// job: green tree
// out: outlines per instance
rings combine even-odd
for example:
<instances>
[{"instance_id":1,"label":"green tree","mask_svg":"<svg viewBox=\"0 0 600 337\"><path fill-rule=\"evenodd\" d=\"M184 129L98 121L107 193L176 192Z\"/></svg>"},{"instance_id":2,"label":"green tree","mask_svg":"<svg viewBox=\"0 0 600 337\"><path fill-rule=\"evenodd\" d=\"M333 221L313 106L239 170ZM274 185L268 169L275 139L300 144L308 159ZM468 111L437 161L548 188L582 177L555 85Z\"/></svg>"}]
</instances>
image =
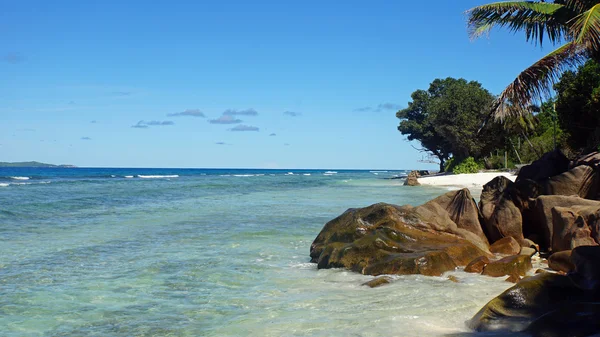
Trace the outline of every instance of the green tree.
<instances>
[{"instance_id":1,"label":"green tree","mask_svg":"<svg viewBox=\"0 0 600 337\"><path fill-rule=\"evenodd\" d=\"M489 107L495 98L477 82L463 79L446 78L434 80L430 85L428 90L416 90L411 96L412 100L406 109L399 110L396 115L401 120L398 129L401 133L408 136L409 140L419 140L424 150L429 152L440 160L440 171L444 171L444 162L452 155L458 162L469 157L480 158L485 154L499 146L503 146L504 141L502 127L494 123L482 123L489 111Z\"/></svg>"},{"instance_id":2,"label":"green tree","mask_svg":"<svg viewBox=\"0 0 600 337\"><path fill-rule=\"evenodd\" d=\"M590 60L584 65L578 68L577 72L571 71L565 72L558 83L554 87L557 94L556 107L556 111L561 128L567 133L567 139L568 143L572 148L586 152L597 149L600 142L600 65L597 61Z\"/></svg>"},{"instance_id":3,"label":"green tree","mask_svg":"<svg viewBox=\"0 0 600 337\"><path fill-rule=\"evenodd\" d=\"M396 115L401 121L397 129L411 141L416 140L420 142L422 146L421 151L428 152L440 160L440 172L444 172L446 160L450 157L451 151L451 144L442 137L435 129L434 120L428 107L431 100L430 94L424 90L417 90L411 94L412 101L409 103L407 108L397 112Z\"/></svg>"},{"instance_id":4,"label":"green tree","mask_svg":"<svg viewBox=\"0 0 600 337\"><path fill-rule=\"evenodd\" d=\"M515 114L520 114L527 110L536 100L541 101L551 96L552 85L556 82L562 72L582 63L590 57L598 59L600 52L600 0L556 0L552 2L540 1L516 1L498 2L476 7L467 11L469 31L472 38L476 38L487 33L494 27L505 27L513 32L524 31L526 40L541 46L546 39L553 45L560 46L520 73L514 81L500 94L492 108L495 118L503 118ZM509 109L515 105L520 109Z\"/></svg>"}]
</instances>

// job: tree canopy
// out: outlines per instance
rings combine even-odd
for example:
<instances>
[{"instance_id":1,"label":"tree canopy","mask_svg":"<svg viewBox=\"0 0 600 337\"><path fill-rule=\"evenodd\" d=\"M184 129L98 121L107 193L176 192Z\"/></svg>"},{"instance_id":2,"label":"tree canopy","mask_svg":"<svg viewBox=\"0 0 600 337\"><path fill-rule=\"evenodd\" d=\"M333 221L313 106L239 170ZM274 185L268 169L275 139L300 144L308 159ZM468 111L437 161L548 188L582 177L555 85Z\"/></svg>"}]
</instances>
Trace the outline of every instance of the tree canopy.
<instances>
[{"instance_id":1,"label":"tree canopy","mask_svg":"<svg viewBox=\"0 0 600 337\"><path fill-rule=\"evenodd\" d=\"M595 61L590 60L576 71L568 71L564 73L560 80L554 87L557 93L556 110L561 128L567 133L567 140L569 145L574 149L586 152L597 149L600 142L600 64Z\"/></svg>"},{"instance_id":2,"label":"tree canopy","mask_svg":"<svg viewBox=\"0 0 600 337\"><path fill-rule=\"evenodd\" d=\"M396 116L401 120L398 130L410 140L417 140L421 143L423 150L429 152L440 160L440 171L444 171L443 164L451 155L459 161L471 156L477 159L499 146L504 146L502 127L494 123L484 123L494 97L476 81L468 81L463 79L448 78L444 79L437 79L432 82L427 90L417 90L411 94L412 101L408 103L408 107L397 112Z\"/></svg>"},{"instance_id":3,"label":"tree canopy","mask_svg":"<svg viewBox=\"0 0 600 337\"><path fill-rule=\"evenodd\" d=\"M476 7L467 11L469 31L472 38L476 38L487 33L494 27L508 28L512 32L524 32L526 40L541 45L546 41L560 46L520 73L517 77L497 98L492 110L497 119L524 113L536 100L540 101L551 96L552 85L557 82L562 72L582 63L590 57L598 59L600 52L600 0L556 0L552 2L544 1L515 1L497 2Z\"/></svg>"}]
</instances>

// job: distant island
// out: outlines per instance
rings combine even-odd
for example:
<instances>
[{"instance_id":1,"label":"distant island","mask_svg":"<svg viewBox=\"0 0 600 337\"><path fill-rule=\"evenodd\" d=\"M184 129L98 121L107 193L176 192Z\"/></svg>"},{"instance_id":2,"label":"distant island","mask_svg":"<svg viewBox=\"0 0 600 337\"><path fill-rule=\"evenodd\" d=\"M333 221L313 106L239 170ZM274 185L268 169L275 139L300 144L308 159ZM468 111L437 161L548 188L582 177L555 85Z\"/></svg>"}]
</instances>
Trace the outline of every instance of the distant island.
<instances>
[{"instance_id":1,"label":"distant island","mask_svg":"<svg viewBox=\"0 0 600 337\"><path fill-rule=\"evenodd\" d=\"M34 161L30 161L28 162L0 162L0 167L34 167L65 168L73 168L77 166L72 165L58 165L43 163Z\"/></svg>"}]
</instances>

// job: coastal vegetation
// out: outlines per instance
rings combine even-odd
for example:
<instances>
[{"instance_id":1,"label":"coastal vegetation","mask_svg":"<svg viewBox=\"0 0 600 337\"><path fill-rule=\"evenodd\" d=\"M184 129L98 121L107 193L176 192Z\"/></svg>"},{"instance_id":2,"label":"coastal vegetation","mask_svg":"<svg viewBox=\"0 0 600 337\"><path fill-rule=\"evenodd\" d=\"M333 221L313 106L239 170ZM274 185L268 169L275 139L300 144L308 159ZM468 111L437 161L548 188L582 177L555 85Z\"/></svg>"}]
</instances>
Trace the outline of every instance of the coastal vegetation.
<instances>
[{"instance_id":1,"label":"coastal vegetation","mask_svg":"<svg viewBox=\"0 0 600 337\"><path fill-rule=\"evenodd\" d=\"M557 148L571 159L579 155L598 150L600 146L600 65L597 61L589 59L585 64L565 72L553 86L555 96L536 106L530 107L530 111L519 115L511 115L501 120L489 119L489 112L494 103L495 98L479 82L450 78L433 80L428 90L417 90L412 93L408 107L397 112L396 116L400 119L398 130L410 140L420 141L421 146L419 150L428 153L437 159L440 165L440 172L472 173L482 169L512 168L517 164L527 164L539 159L544 154Z\"/></svg>"},{"instance_id":2,"label":"coastal vegetation","mask_svg":"<svg viewBox=\"0 0 600 337\"><path fill-rule=\"evenodd\" d=\"M427 152L437 158L442 172L446 169L446 161L452 156L457 164L468 157L481 158L504 143L502 128L499 124L493 123L481 124L488 112L484 108L490 106L495 97L478 82L452 78L444 79L436 79L432 82L427 90L417 90L411 94L412 101L408 103L408 107L397 112L396 115L401 121L397 129L403 134L408 136L408 140L418 140L422 146L421 151Z\"/></svg>"},{"instance_id":3,"label":"coastal vegetation","mask_svg":"<svg viewBox=\"0 0 600 337\"><path fill-rule=\"evenodd\" d=\"M600 55L600 0L556 0L552 2L538 1L521 1L497 2L476 7L467 11L469 32L472 39L488 34L493 27L507 28L512 32L524 32L526 40L540 46L547 41L557 48L520 73L517 77L496 99L492 108L494 116L500 120L510 116L521 115L531 111L532 106L552 97L552 85L556 83L562 73L590 59L598 59Z\"/></svg>"}]
</instances>

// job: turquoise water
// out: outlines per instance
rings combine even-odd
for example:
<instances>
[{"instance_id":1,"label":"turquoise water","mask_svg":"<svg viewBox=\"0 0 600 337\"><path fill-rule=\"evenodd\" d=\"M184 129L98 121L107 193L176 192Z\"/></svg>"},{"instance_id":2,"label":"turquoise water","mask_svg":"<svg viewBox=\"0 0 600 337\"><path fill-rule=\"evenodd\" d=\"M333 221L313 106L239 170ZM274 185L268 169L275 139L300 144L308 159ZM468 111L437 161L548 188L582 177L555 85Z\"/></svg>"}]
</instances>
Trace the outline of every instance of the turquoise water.
<instances>
[{"instance_id":1,"label":"turquoise water","mask_svg":"<svg viewBox=\"0 0 600 337\"><path fill-rule=\"evenodd\" d=\"M461 281L455 284L444 277L401 276L391 285L374 289L360 285L373 278L341 270L318 270L309 261L309 246L324 224L350 207L363 207L379 201L400 204L420 204L446 191L438 188L404 187L401 180L381 179L407 173L403 171L382 172L309 170L305 171L259 170L91 169L0 169L0 324L3 336L393 336L431 336L467 332L464 322L491 298L510 286L505 281L456 271L452 273Z\"/></svg>"}]
</instances>

